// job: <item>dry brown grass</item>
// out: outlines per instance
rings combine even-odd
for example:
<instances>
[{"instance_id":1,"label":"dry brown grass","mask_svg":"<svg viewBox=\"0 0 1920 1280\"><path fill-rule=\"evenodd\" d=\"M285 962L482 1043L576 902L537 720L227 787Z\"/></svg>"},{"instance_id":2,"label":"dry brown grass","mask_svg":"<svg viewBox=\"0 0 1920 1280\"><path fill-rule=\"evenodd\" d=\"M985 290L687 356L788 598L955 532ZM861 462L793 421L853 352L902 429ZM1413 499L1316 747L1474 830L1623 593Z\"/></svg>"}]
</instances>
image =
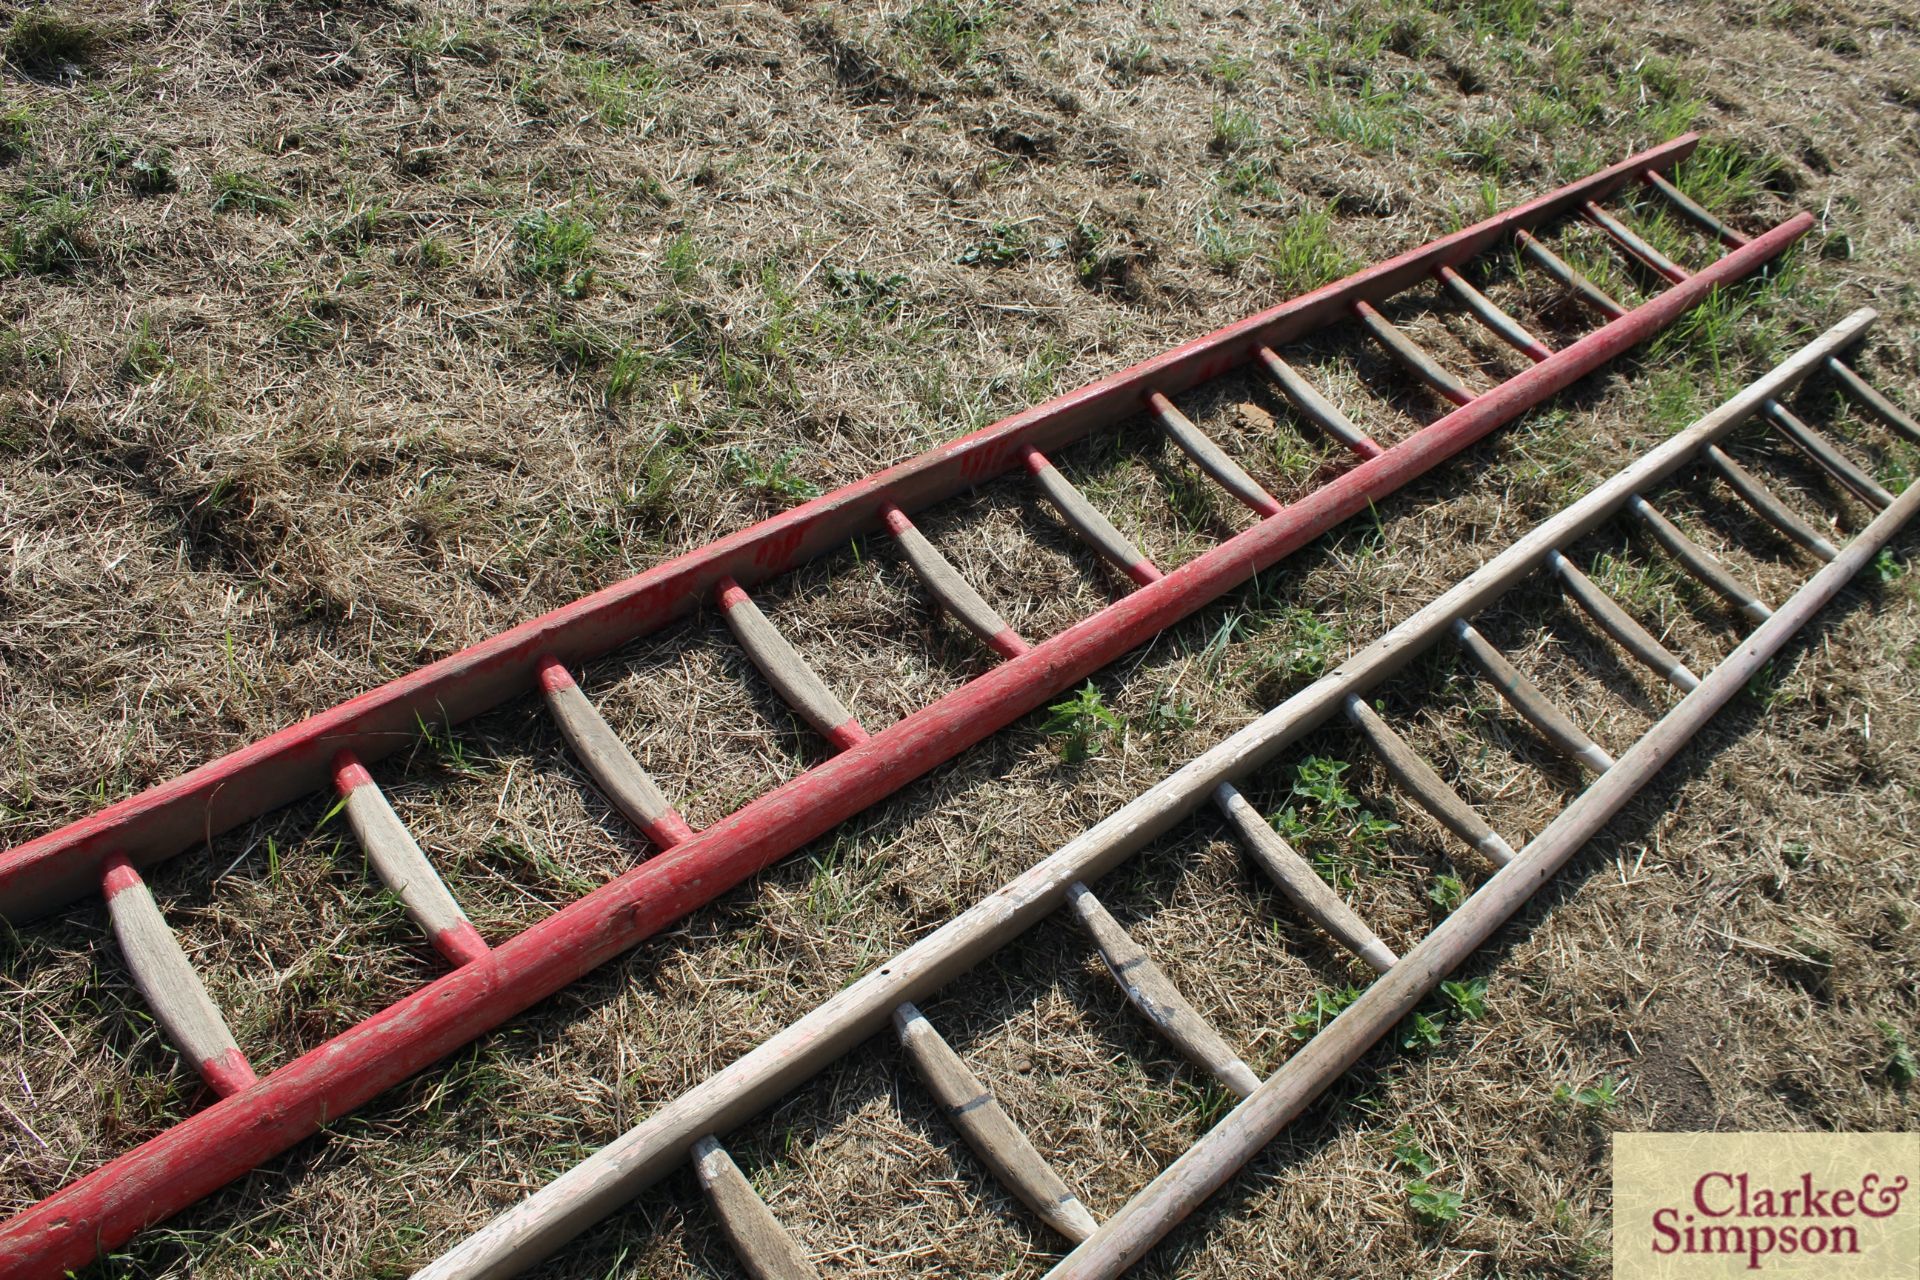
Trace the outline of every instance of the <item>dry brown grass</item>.
<instances>
[{"instance_id":1,"label":"dry brown grass","mask_svg":"<svg viewBox=\"0 0 1920 1280\"><path fill-rule=\"evenodd\" d=\"M1129 732L1077 767L1026 722L133 1246L113 1275L401 1274L1307 679L1273 655L1319 645L1336 661L1842 308L1871 299L1887 316L1864 361L1884 388L1919 404L1916 35L1896 4L1573 5L1364 4L1330 18L1287 6L910 7L278 4L208 5L75 7L80 34L14 17L0 115L8 274L0 303L0 695L12 741L0 777L7 842L51 828L669 554L1164 347L1481 212L1599 165L1693 121L1738 154L1781 166L1732 205L1750 227L1806 206L1823 219L1792 288L1760 291L1717 368L1700 342L1668 344L1528 418L1099 678ZM1914 906L1920 574L1863 580L1470 968L1490 980L1488 1012L1424 1054L1379 1052L1166 1246L1142 1275L1599 1275L1606 1269L1607 1132L1614 1127L1911 1128L1915 1095L1893 1087L1881 1022L1920 1045ZM740 1160L829 1275L1039 1274L1057 1248L984 1174L880 1042L734 1137ZM257 1065L280 1064L429 978L438 968L315 799L156 871L154 888ZM1071 929L1052 923L926 1008L1100 1213L1110 1212L1217 1115L1221 1100L1135 1023ZM94 908L7 935L0 1208L20 1208L204 1101L135 998ZM502 937L630 864L641 851L529 704L466 724L378 774L483 930ZM1102 893L1257 1067L1280 1061L1309 995L1359 976L1259 884L1214 824L1199 823L1144 854ZM705 620L639 644L587 672L588 688L698 825L807 766L821 751ZM769 587L761 601L868 723L886 723L985 668L884 547L874 542ZM1431 660L1386 693L1397 720L1512 837L1535 832L1578 781L1451 662ZM1048 635L1121 590L1021 487L1002 484L927 516L924 528L1025 634ZM1353 869L1356 898L1396 948L1431 926L1433 877L1484 873L1391 795L1347 735L1329 729L1248 789L1278 809L1306 752L1353 761L1353 790L1404 827ZM1618 751L1670 702L1541 593L1519 593L1485 628ZM1151 554L1175 562L1245 521L1222 500L1178 502L1184 471L1139 424L1062 462ZM731 1275L711 1218L681 1177L582 1240L550 1275ZM1344 331L1299 353L1326 391L1389 441L1441 408ZM1326 457L1312 442L1276 453L1249 401L1287 418L1265 388L1229 378L1185 407L1284 498ZM1777 599L1812 565L1709 496L1673 505ZM1638 601L1702 667L1731 646L1734 620L1686 586L1654 582ZM1483 384L1516 365L1420 293L1394 307L1420 340ZM1404 1125L1465 1204L1451 1227L1416 1222L1393 1151ZM1584 327L1531 277L1498 274L1493 294L1555 336ZM1865 513L1758 441L1741 448L1851 530ZM1904 480L1917 454L1861 429L1864 457ZM1610 1112L1554 1098L1611 1077L1622 1098ZM1583 551L1647 563L1640 542L1601 534ZM590 248L563 254L570 218L592 226ZM1817 384L1808 411L1853 432Z\"/></svg>"}]
</instances>

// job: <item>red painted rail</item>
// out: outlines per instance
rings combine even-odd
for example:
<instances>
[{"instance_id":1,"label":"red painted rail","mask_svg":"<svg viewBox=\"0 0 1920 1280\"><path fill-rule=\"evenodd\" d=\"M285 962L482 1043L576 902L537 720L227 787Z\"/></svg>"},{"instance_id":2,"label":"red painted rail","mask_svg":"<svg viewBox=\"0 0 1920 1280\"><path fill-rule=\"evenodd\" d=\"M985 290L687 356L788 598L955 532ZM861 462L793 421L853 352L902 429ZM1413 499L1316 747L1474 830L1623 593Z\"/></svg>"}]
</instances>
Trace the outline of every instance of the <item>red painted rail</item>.
<instances>
[{"instance_id":1,"label":"red painted rail","mask_svg":"<svg viewBox=\"0 0 1920 1280\"><path fill-rule=\"evenodd\" d=\"M1717 287L1749 274L1805 234L1812 220L1802 214L1177 569L785 784L236 1094L219 1101L0 1226L0 1277L58 1275L188 1205L533 1004L972 745L1662 328ZM1686 138L1572 187L1000 424L528 624L9 855L18 900L48 906L106 857L125 848L153 860L195 839L267 808L272 789L324 783L327 760L345 744L368 757L413 734L415 707L440 707L439 720L455 720L527 689L544 654L576 660L612 647L691 606L668 591L710 593L725 576L758 579L878 522L887 502L918 505L1024 460L1026 451L1090 428L1136 412L1149 390L1184 389L1321 320L1344 317L1358 298L1416 282L1512 230L1574 206L1599 183L1615 185L1686 152ZM223 809L221 778L258 783L249 799Z\"/></svg>"}]
</instances>

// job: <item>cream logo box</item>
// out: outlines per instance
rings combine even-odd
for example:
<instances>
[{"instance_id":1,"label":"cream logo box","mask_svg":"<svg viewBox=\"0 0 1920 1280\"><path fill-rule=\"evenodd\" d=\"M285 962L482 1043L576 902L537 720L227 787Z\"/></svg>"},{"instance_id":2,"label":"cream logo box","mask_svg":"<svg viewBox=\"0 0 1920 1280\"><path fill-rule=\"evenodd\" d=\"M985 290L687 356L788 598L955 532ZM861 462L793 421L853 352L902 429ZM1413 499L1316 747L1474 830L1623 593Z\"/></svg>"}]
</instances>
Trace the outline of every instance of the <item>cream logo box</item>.
<instances>
[{"instance_id":1,"label":"cream logo box","mask_svg":"<svg viewBox=\"0 0 1920 1280\"><path fill-rule=\"evenodd\" d=\"M1920 1133L1622 1133L1614 1135L1614 1280L1718 1280L1735 1277L1830 1277L1834 1280L1920 1280Z\"/></svg>"}]
</instances>

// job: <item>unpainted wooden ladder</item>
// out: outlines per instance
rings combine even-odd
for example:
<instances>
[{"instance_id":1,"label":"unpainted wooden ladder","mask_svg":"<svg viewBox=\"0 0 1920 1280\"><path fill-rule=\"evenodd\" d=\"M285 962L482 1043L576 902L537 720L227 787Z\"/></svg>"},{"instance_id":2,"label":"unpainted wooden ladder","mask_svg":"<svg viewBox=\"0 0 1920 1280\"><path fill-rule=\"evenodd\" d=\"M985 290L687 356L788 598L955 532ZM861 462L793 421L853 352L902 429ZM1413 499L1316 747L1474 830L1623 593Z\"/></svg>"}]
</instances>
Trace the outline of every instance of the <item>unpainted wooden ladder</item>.
<instances>
[{"instance_id":1,"label":"unpainted wooden ladder","mask_svg":"<svg viewBox=\"0 0 1920 1280\"><path fill-rule=\"evenodd\" d=\"M1865 332L1875 312L1858 310L1792 357L1526 535L1459 584L1271 712L1209 750L1017 878L658 1111L418 1272L414 1280L474 1280L511 1275L551 1254L569 1238L689 1162L742 1266L760 1280L810 1280L819 1273L727 1154L723 1138L891 1023L908 1063L984 1168L1073 1249L1048 1274L1083 1280L1116 1276L1132 1265L1414 1008L1560 868L1920 510L1920 484L1885 504L1855 538L1838 547L1758 477L1732 460L1720 443L1756 414L1777 427L1780 398L1815 371L1836 369L1838 353ZM1100 1222L918 1005L1063 906L1072 915L1134 1009L1185 1058L1241 1101L1226 1117L1105 1222ZM1380 976L1264 1081L1101 903L1093 883L1211 801L1259 868L1298 911ZM1359 732L1403 794L1497 870L1485 883L1404 955L1397 955L1250 804L1235 784L1320 726L1342 716ZM1511 709L1594 781L1518 852L1374 708L1368 696L1397 671L1443 640L1453 641ZM1481 634L1472 621L1525 579L1548 574L1594 625L1683 696L1645 735L1615 758ZM1686 574L1758 626L1701 677L1565 554L1577 540L1624 516ZM1656 489L1686 472L1721 481L1764 521L1823 566L1776 609L1654 504ZM1879 395L1860 398L1880 420L1920 442L1904 414Z\"/></svg>"}]
</instances>

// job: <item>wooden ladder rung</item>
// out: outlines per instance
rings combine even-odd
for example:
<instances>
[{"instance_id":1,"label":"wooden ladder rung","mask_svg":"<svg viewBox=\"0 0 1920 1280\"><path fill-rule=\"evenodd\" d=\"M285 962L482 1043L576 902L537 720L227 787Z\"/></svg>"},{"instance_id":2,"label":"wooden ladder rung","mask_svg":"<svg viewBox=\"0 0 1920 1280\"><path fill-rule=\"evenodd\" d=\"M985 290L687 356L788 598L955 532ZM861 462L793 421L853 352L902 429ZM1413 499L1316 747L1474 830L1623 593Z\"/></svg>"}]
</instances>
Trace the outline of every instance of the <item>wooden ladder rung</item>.
<instances>
[{"instance_id":1,"label":"wooden ladder rung","mask_svg":"<svg viewBox=\"0 0 1920 1280\"><path fill-rule=\"evenodd\" d=\"M719 580L716 597L728 625L756 668L795 711L823 736L843 751L869 739L866 731L731 576Z\"/></svg>"},{"instance_id":2,"label":"wooden ladder rung","mask_svg":"<svg viewBox=\"0 0 1920 1280\"><path fill-rule=\"evenodd\" d=\"M1378 457L1385 449L1358 427L1271 348L1262 345L1256 348L1256 356L1265 371L1298 412L1311 421L1321 430L1364 460Z\"/></svg>"},{"instance_id":3,"label":"wooden ladder rung","mask_svg":"<svg viewBox=\"0 0 1920 1280\"><path fill-rule=\"evenodd\" d=\"M1450 292L1490 331L1509 345L1536 362L1547 360L1552 354L1552 349L1476 288L1452 267L1443 265L1435 273Z\"/></svg>"},{"instance_id":4,"label":"wooden ladder rung","mask_svg":"<svg viewBox=\"0 0 1920 1280\"><path fill-rule=\"evenodd\" d=\"M1605 232L1609 239L1627 254L1670 282L1677 283L1686 279L1689 273L1663 254L1619 219L1592 201L1586 201L1583 207L1584 214Z\"/></svg>"},{"instance_id":5,"label":"wooden ladder rung","mask_svg":"<svg viewBox=\"0 0 1920 1280\"><path fill-rule=\"evenodd\" d=\"M774 1215L714 1135L699 1138L690 1152L697 1179L742 1265L754 1280L818 1280L819 1272Z\"/></svg>"},{"instance_id":6,"label":"wooden ladder rung","mask_svg":"<svg viewBox=\"0 0 1920 1280\"><path fill-rule=\"evenodd\" d=\"M457 967L484 957L490 949L357 757L350 750L337 753L332 764L335 787L360 847L383 884L400 899L404 909L440 953Z\"/></svg>"},{"instance_id":7,"label":"wooden ladder rung","mask_svg":"<svg viewBox=\"0 0 1920 1280\"><path fill-rule=\"evenodd\" d=\"M1836 356L1828 356L1824 365L1834 376L1847 394L1890 429L1905 436L1914 443L1920 443L1920 424Z\"/></svg>"},{"instance_id":8,"label":"wooden ladder rung","mask_svg":"<svg viewBox=\"0 0 1920 1280\"><path fill-rule=\"evenodd\" d=\"M1726 565L1687 535L1641 496L1636 494L1627 499L1626 509L1644 525L1656 542L1692 576L1731 603L1755 622L1763 622L1772 615L1772 610L1735 578Z\"/></svg>"},{"instance_id":9,"label":"wooden ladder rung","mask_svg":"<svg viewBox=\"0 0 1920 1280\"><path fill-rule=\"evenodd\" d=\"M1547 553L1547 562L1565 589L1602 631L1646 666L1684 692L1689 692L1698 686L1699 678L1673 653L1557 549Z\"/></svg>"},{"instance_id":10,"label":"wooden ladder rung","mask_svg":"<svg viewBox=\"0 0 1920 1280\"><path fill-rule=\"evenodd\" d=\"M966 580L897 506L890 502L881 508L882 518L913 571L940 606L990 648L1008 659L1027 652L1030 646Z\"/></svg>"},{"instance_id":11,"label":"wooden ladder rung","mask_svg":"<svg viewBox=\"0 0 1920 1280\"><path fill-rule=\"evenodd\" d=\"M1876 510L1882 510L1892 503L1893 495L1837 449L1831 441L1773 398L1761 404L1762 412L1784 436L1840 484Z\"/></svg>"},{"instance_id":12,"label":"wooden ladder rung","mask_svg":"<svg viewBox=\"0 0 1920 1280\"><path fill-rule=\"evenodd\" d=\"M1259 1086L1259 1078L1239 1057L1083 883L1076 882L1068 888L1067 899L1075 915L1092 940L1109 971L1132 1004L1190 1061L1213 1075L1238 1097L1245 1098Z\"/></svg>"},{"instance_id":13,"label":"wooden ladder rung","mask_svg":"<svg viewBox=\"0 0 1920 1280\"><path fill-rule=\"evenodd\" d=\"M1245 849L1292 905L1378 973L1388 972L1398 957L1289 843L1283 839L1231 783L1222 783L1212 793L1216 805L1232 825Z\"/></svg>"},{"instance_id":14,"label":"wooden ladder rung","mask_svg":"<svg viewBox=\"0 0 1920 1280\"><path fill-rule=\"evenodd\" d=\"M1090 1237L1098 1227L1095 1219L994 1097L920 1011L910 1001L894 1009L893 1022L899 1039L921 1080L946 1112L952 1123L991 1172L1053 1230L1076 1244Z\"/></svg>"},{"instance_id":15,"label":"wooden ladder rung","mask_svg":"<svg viewBox=\"0 0 1920 1280\"><path fill-rule=\"evenodd\" d=\"M1160 570L1124 535L1039 451L1028 447L1024 463L1067 524L1095 551L1140 585L1149 585L1163 576Z\"/></svg>"},{"instance_id":16,"label":"wooden ladder rung","mask_svg":"<svg viewBox=\"0 0 1920 1280\"><path fill-rule=\"evenodd\" d=\"M1263 517L1278 514L1282 505L1177 408L1170 399L1157 391L1150 391L1147 397L1148 408L1166 433L1194 464L1236 499Z\"/></svg>"},{"instance_id":17,"label":"wooden ladder rung","mask_svg":"<svg viewBox=\"0 0 1920 1280\"><path fill-rule=\"evenodd\" d=\"M1611 320L1621 318L1627 314L1626 308L1602 290L1529 233L1520 230L1514 235L1522 251L1556 281L1582 301Z\"/></svg>"},{"instance_id":18,"label":"wooden ladder rung","mask_svg":"<svg viewBox=\"0 0 1920 1280\"><path fill-rule=\"evenodd\" d=\"M1647 182L1658 191L1680 212L1709 234L1714 236L1730 247L1738 247L1747 243L1749 238L1728 227L1710 212L1686 195L1676 186L1656 171L1648 169L1642 175Z\"/></svg>"},{"instance_id":19,"label":"wooden ladder rung","mask_svg":"<svg viewBox=\"0 0 1920 1280\"><path fill-rule=\"evenodd\" d=\"M1501 867L1514 859L1515 851L1488 823L1357 694L1349 694L1343 706L1350 721L1359 728L1386 767L1391 778L1443 826Z\"/></svg>"},{"instance_id":20,"label":"wooden ladder rung","mask_svg":"<svg viewBox=\"0 0 1920 1280\"><path fill-rule=\"evenodd\" d=\"M1467 405L1476 395L1459 379L1439 364L1405 333L1370 304L1362 300L1354 304L1355 313L1369 333L1404 367L1444 398L1458 405Z\"/></svg>"},{"instance_id":21,"label":"wooden ladder rung","mask_svg":"<svg viewBox=\"0 0 1920 1280\"><path fill-rule=\"evenodd\" d=\"M104 865L101 885L111 922L127 968L155 1017L176 1048L185 1055L211 1087L223 1097L237 1093L256 1082L257 1077L154 900L143 878L123 855L113 855Z\"/></svg>"},{"instance_id":22,"label":"wooden ladder rung","mask_svg":"<svg viewBox=\"0 0 1920 1280\"><path fill-rule=\"evenodd\" d=\"M1739 464L1716 444L1708 444L1702 454L1737 495L1754 511L1783 534L1822 560L1831 561L1837 557L1838 549L1826 538L1788 507L1756 477Z\"/></svg>"},{"instance_id":23,"label":"wooden ladder rung","mask_svg":"<svg viewBox=\"0 0 1920 1280\"><path fill-rule=\"evenodd\" d=\"M1613 758L1573 721L1557 704L1465 619L1457 619L1452 626L1456 641L1476 663L1507 704L1531 724L1562 753L1596 773L1603 773L1613 765Z\"/></svg>"},{"instance_id":24,"label":"wooden ladder rung","mask_svg":"<svg viewBox=\"0 0 1920 1280\"><path fill-rule=\"evenodd\" d=\"M662 850L692 837L692 828L663 795L658 786L580 688L570 671L550 655L537 664L536 675L545 703L573 753L616 809Z\"/></svg>"}]
</instances>

